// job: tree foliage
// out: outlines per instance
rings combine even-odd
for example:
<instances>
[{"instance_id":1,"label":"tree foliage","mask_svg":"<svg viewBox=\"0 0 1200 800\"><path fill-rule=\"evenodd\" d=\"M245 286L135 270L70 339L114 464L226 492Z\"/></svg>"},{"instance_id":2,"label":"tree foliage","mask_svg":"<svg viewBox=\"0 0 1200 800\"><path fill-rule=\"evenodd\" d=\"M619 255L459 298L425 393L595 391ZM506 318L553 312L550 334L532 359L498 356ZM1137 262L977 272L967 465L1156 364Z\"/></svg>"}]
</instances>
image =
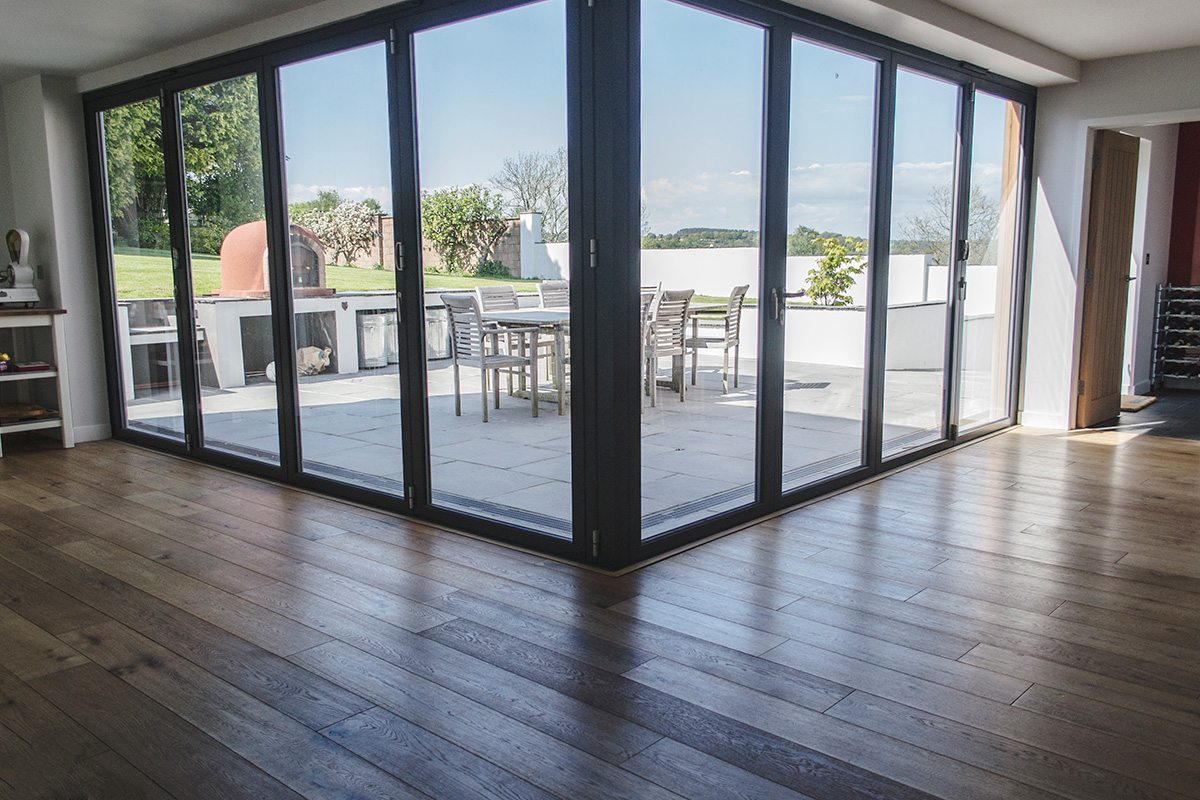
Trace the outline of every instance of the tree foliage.
<instances>
[{"instance_id":1,"label":"tree foliage","mask_svg":"<svg viewBox=\"0 0 1200 800\"><path fill-rule=\"evenodd\" d=\"M167 238L166 190L161 140L161 113L158 99L148 99L104 112L102 116L105 145L106 170L113 232L118 244L155 249L169 249Z\"/></svg>"},{"instance_id":2,"label":"tree foliage","mask_svg":"<svg viewBox=\"0 0 1200 800\"><path fill-rule=\"evenodd\" d=\"M455 273L475 273L482 268L486 270L493 250L506 229L502 196L478 184L422 192L421 212L422 234L424 239L441 258L444 270Z\"/></svg>"},{"instance_id":3,"label":"tree foliage","mask_svg":"<svg viewBox=\"0 0 1200 800\"><path fill-rule=\"evenodd\" d=\"M643 249L683 249L757 247L759 240L759 232L751 230L708 228L683 228L674 233L664 234L647 233L643 235L641 245Z\"/></svg>"},{"instance_id":4,"label":"tree foliage","mask_svg":"<svg viewBox=\"0 0 1200 800\"><path fill-rule=\"evenodd\" d=\"M264 218L264 191L256 76L245 75L186 90L179 94L185 181L193 251L217 253L226 233L239 225Z\"/></svg>"},{"instance_id":5,"label":"tree foliage","mask_svg":"<svg viewBox=\"0 0 1200 800\"><path fill-rule=\"evenodd\" d=\"M829 239L837 240L851 253L866 253L867 240L861 238L828 231L819 231L800 224L787 238L787 256L819 256L827 254L826 243Z\"/></svg>"},{"instance_id":6,"label":"tree foliage","mask_svg":"<svg viewBox=\"0 0 1200 800\"><path fill-rule=\"evenodd\" d=\"M849 290L854 284L857 277L865 271L865 256L861 245L854 249L848 248L845 242L838 238L831 237L820 240L824 256L819 259L816 266L808 272L806 293L815 305L832 306L844 306L852 304L853 300L849 294Z\"/></svg>"},{"instance_id":7,"label":"tree foliage","mask_svg":"<svg viewBox=\"0 0 1200 800\"><path fill-rule=\"evenodd\" d=\"M512 217L524 212L538 212L542 214L542 235L545 242L566 242L568 237L568 172L566 148L560 148L554 151L519 153L515 156L505 158L500 170L491 180L504 197L505 211Z\"/></svg>"},{"instance_id":8,"label":"tree foliage","mask_svg":"<svg viewBox=\"0 0 1200 800\"><path fill-rule=\"evenodd\" d=\"M892 252L897 254L918 253L929 253L937 265L950 265L954 200L951 186L938 186L930 190L926 212L907 219L904 235L906 239L893 242ZM970 248L967 264L983 264L988 258L989 245L999 224L1000 207L977 183L971 187L968 209L968 240Z\"/></svg>"},{"instance_id":9,"label":"tree foliage","mask_svg":"<svg viewBox=\"0 0 1200 800\"><path fill-rule=\"evenodd\" d=\"M217 253L226 233L236 226L264 217L264 196L256 79L252 74L186 90L179 94L185 180L192 247L194 252ZM105 152L113 230L120 243L161 250L168 247L165 176L159 100L148 99L109 110L103 114Z\"/></svg>"}]
</instances>

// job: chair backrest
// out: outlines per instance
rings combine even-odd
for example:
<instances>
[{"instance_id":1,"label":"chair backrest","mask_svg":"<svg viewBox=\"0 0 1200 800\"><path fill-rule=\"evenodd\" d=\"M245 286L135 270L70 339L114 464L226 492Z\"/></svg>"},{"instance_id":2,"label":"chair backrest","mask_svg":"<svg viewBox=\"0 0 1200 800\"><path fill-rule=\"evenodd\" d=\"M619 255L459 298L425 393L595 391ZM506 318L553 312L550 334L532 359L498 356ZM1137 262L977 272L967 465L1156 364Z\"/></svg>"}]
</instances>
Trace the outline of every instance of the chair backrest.
<instances>
[{"instance_id":1,"label":"chair backrest","mask_svg":"<svg viewBox=\"0 0 1200 800\"><path fill-rule=\"evenodd\" d=\"M475 288L479 301L479 306L483 312L519 309L519 304L514 287L510 285L502 285L498 286L480 286Z\"/></svg>"},{"instance_id":2,"label":"chair backrest","mask_svg":"<svg viewBox=\"0 0 1200 800\"><path fill-rule=\"evenodd\" d=\"M664 290L658 296L653 309L650 336L656 350L662 352L677 351L682 353L684 343L688 310L694 290Z\"/></svg>"},{"instance_id":3,"label":"chair backrest","mask_svg":"<svg viewBox=\"0 0 1200 800\"><path fill-rule=\"evenodd\" d=\"M473 294L441 294L441 300L445 305L450 318L453 357L457 360L464 359L481 359L483 355L483 326L478 299Z\"/></svg>"},{"instance_id":4,"label":"chair backrest","mask_svg":"<svg viewBox=\"0 0 1200 800\"><path fill-rule=\"evenodd\" d=\"M750 285L742 285L734 288L731 293L728 304L725 320L725 336L727 344L738 344L740 335L740 323L746 295Z\"/></svg>"},{"instance_id":5,"label":"chair backrest","mask_svg":"<svg viewBox=\"0 0 1200 800\"><path fill-rule=\"evenodd\" d=\"M569 282L564 280L544 280L539 284L538 288L542 308L560 308L569 307Z\"/></svg>"}]
</instances>

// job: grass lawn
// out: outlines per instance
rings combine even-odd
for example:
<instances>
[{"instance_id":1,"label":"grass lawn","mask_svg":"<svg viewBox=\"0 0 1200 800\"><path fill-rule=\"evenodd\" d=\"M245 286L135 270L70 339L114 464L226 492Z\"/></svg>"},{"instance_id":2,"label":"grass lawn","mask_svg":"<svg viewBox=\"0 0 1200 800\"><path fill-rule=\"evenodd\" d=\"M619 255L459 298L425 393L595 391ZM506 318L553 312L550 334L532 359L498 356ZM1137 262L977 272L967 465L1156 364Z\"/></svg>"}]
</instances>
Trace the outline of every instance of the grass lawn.
<instances>
[{"instance_id":1,"label":"grass lawn","mask_svg":"<svg viewBox=\"0 0 1200 800\"><path fill-rule=\"evenodd\" d=\"M116 248L114 256L117 292L118 299L151 298L173 297L170 257L166 251L141 250L130 248ZM339 291L392 291L395 287L391 271L327 266L326 285ZM425 273L424 281L427 289L447 289L470 288L483 285L515 285L518 290L535 291L539 280L503 279L448 275L437 273ZM220 272L219 259L212 255L192 254L193 291L197 295L215 294L220 286Z\"/></svg>"}]
</instances>

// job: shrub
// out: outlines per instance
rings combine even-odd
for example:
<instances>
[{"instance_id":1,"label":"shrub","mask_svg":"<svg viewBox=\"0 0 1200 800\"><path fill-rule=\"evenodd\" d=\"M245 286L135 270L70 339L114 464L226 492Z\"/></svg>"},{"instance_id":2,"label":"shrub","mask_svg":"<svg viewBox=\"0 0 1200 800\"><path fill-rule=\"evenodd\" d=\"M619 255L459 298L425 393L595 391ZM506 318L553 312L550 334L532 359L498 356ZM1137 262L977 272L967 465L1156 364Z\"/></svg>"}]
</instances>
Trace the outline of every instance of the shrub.
<instances>
[{"instance_id":1,"label":"shrub","mask_svg":"<svg viewBox=\"0 0 1200 800\"><path fill-rule=\"evenodd\" d=\"M498 261L487 260L477 263L474 274L480 277L490 277L507 278L512 276L505 264Z\"/></svg>"},{"instance_id":2,"label":"shrub","mask_svg":"<svg viewBox=\"0 0 1200 800\"><path fill-rule=\"evenodd\" d=\"M439 255L445 270L454 273L467 273L477 270L480 265L488 261L496 244L506 229L501 196L477 184L423 192L421 204L422 235L430 247Z\"/></svg>"},{"instance_id":3,"label":"shrub","mask_svg":"<svg viewBox=\"0 0 1200 800\"><path fill-rule=\"evenodd\" d=\"M850 305L853 301L847 291L853 286L856 277L865 271L865 256L858 252L851 253L844 242L832 237L820 240L824 255L807 275L808 282L806 293L815 305L842 306ZM860 251L863 244L855 244L855 250Z\"/></svg>"}]
</instances>

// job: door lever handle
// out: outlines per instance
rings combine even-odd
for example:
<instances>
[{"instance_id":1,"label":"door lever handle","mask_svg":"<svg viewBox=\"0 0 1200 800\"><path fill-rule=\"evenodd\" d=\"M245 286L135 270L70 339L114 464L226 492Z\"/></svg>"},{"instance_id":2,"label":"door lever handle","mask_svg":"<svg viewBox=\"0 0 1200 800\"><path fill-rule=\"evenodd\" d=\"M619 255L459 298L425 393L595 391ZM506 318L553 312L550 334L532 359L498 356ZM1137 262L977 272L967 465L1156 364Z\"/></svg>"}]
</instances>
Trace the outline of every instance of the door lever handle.
<instances>
[{"instance_id":1,"label":"door lever handle","mask_svg":"<svg viewBox=\"0 0 1200 800\"><path fill-rule=\"evenodd\" d=\"M779 288L773 287L771 290L771 298L773 319L781 324L783 323L784 294Z\"/></svg>"}]
</instances>

